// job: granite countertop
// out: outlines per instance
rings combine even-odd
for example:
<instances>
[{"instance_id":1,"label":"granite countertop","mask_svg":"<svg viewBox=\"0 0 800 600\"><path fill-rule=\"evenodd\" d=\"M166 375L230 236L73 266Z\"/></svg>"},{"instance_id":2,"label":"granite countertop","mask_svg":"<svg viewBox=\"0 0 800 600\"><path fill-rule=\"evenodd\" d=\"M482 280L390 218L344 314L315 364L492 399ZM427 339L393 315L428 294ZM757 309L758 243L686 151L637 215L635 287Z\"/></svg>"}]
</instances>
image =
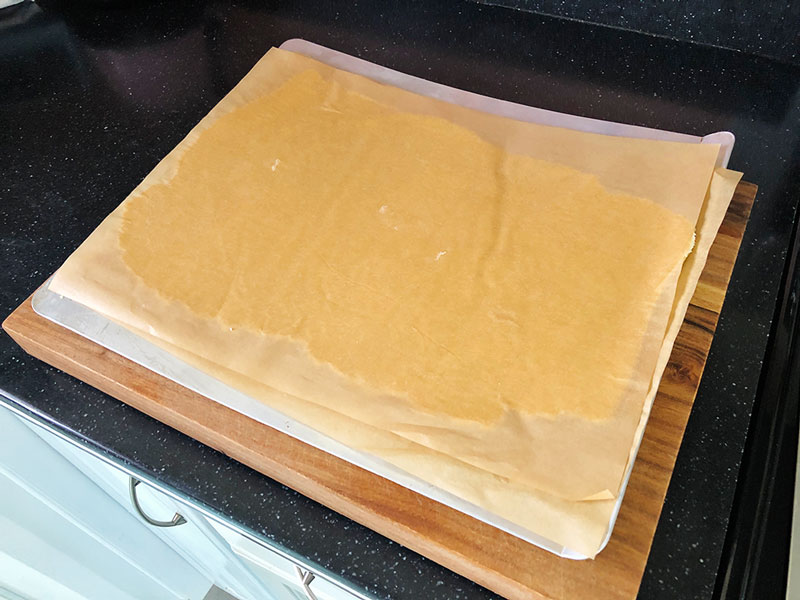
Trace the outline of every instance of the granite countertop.
<instances>
[{"instance_id":1,"label":"granite countertop","mask_svg":"<svg viewBox=\"0 0 800 600\"><path fill-rule=\"evenodd\" d=\"M797 202L800 155L800 94L797 68L750 55L456 0L420 3L372 3L339 5L297 2L92 3L51 2L26 3L0 12L0 315L6 316L49 275L152 168L270 47L297 36L401 71L463 89L544 108L699 135L729 129L738 137L730 165L760 187L705 373L677 463L640 593L643 598L710 598L714 588L736 481L776 304ZM0 334L0 401L98 451L289 552L379 598L491 598L493 594L25 354L6 334Z\"/></svg>"}]
</instances>

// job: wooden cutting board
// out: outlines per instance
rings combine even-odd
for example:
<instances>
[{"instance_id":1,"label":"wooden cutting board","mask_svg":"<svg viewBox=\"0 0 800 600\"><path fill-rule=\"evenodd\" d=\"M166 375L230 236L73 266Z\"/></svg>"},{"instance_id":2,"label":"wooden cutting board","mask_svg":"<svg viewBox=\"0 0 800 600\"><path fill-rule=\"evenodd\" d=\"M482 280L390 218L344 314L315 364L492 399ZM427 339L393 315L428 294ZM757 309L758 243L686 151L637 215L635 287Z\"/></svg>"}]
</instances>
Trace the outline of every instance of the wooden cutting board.
<instances>
[{"instance_id":1,"label":"wooden cutting board","mask_svg":"<svg viewBox=\"0 0 800 600\"><path fill-rule=\"evenodd\" d=\"M558 557L473 518L348 463L205 398L35 314L29 298L6 319L2 327L29 353L212 447L506 597L514 599L548 598L559 599L629 600L636 597L678 450L705 364L720 311L757 188L753 184L740 182L710 253L660 385L609 546L595 560L575 561Z\"/></svg>"}]
</instances>

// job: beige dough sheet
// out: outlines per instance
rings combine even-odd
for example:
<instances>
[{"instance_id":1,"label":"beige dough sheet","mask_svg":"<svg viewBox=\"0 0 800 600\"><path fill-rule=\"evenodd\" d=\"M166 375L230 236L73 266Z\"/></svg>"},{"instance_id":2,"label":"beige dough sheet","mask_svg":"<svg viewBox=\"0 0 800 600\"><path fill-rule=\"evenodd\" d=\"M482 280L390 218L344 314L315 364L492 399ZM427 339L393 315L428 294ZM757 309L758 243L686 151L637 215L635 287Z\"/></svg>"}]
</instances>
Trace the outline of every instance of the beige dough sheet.
<instances>
[{"instance_id":1,"label":"beige dough sheet","mask_svg":"<svg viewBox=\"0 0 800 600\"><path fill-rule=\"evenodd\" d=\"M65 263L51 282L51 290L88 306L244 392L335 439L376 456L531 531L592 557L605 538L617 495L689 301L740 174L714 167L719 147L597 135L509 120L402 91L286 51L272 49L219 105L176 147Z\"/></svg>"}]
</instances>

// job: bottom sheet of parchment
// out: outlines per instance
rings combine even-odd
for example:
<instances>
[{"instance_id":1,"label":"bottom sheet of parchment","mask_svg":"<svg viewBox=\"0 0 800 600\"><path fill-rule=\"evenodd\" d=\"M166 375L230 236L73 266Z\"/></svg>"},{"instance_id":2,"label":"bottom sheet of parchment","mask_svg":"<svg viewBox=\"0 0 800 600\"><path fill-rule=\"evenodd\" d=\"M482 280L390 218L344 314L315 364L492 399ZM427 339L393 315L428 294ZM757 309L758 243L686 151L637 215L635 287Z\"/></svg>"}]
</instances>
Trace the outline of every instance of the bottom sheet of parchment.
<instances>
[{"instance_id":1,"label":"bottom sheet of parchment","mask_svg":"<svg viewBox=\"0 0 800 600\"><path fill-rule=\"evenodd\" d=\"M133 273L124 259L119 237L130 214L124 203L61 268L51 288L165 345L182 358L326 434L382 458L473 503L577 551L593 556L604 538L616 496L638 432L642 428L661 373L710 245L738 180L738 174L719 170L709 185L716 149L685 144L658 143L580 134L493 117L481 125L486 116L394 90L287 53L274 51L247 77L137 189L128 202L146 195L148 188L179 180L181 157L219 117L260 97L253 86L267 83L262 95L309 69L322 74L327 87L326 105L336 111L342 94L354 89L383 108L445 116L448 123L469 124L489 138L505 130L502 149L519 151L521 129L532 158L554 160L593 175L612 197L621 192L647 198L698 224L696 248L685 263L669 270L658 301L659 315L651 319L644 373L628 402L589 405L578 403L561 415L544 409L537 415L508 411L505 419L472 413L472 420L402 400L382 390L365 390L363 384L313 361L290 337L269 337L252 327L237 327L202 313L189 299L154 291L152 282ZM236 182L236 148L229 128L218 127L212 135L230 185ZM176 235L190 215L153 208L136 216L137 224L152 218L153 231L163 229L165 216ZM163 277L181 277L172 258L154 251L148 267L146 252L154 240L140 239L145 255L139 269L174 268ZM223 295L231 293L230 273L213 273L207 276L217 282ZM272 174L282 168L279 155L257 157ZM377 203L378 217L385 216L391 203ZM588 155L585 148L600 145L605 153ZM196 280L204 300L212 288ZM249 216L237 204L232 220ZM210 175L209 186L221 175L192 172L193 176ZM583 156L577 165L560 156L567 150L572 161ZM195 255L185 261L187 267L198 264ZM140 237L148 229L132 229ZM401 218L394 225L409 226ZM234 162L222 160L227 153Z\"/></svg>"}]
</instances>

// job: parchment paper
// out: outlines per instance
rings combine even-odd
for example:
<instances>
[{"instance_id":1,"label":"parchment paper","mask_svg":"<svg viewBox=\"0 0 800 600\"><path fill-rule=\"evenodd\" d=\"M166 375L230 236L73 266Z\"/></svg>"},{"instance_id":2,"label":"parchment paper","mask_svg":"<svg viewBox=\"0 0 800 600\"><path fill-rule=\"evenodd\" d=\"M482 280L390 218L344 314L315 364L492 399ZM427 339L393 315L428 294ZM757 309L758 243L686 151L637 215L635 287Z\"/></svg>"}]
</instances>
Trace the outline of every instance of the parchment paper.
<instances>
[{"instance_id":1,"label":"parchment paper","mask_svg":"<svg viewBox=\"0 0 800 600\"><path fill-rule=\"evenodd\" d=\"M512 121L417 96L327 67L309 59L273 49L253 70L140 185L132 196L156 183L169 181L178 166L181 154L216 118L274 89L295 74L312 68L325 78L402 111L440 116L471 129L486 139L510 151L564 164L593 174L610 189L648 198L697 223L696 249L666 288L643 351L643 368L651 373L649 393L610 421L598 423L574 418L514 418L490 428L454 419L442 428L442 418L395 404L377 414L361 414L358 410L370 393L314 364L293 344L245 331L223 332L217 323L199 319L179 303L166 301L131 274L120 257L118 240L125 205L112 214L57 273L51 288L170 348L176 355L324 433L379 456L513 522L592 557L601 545L626 467L635 452L636 427L643 428L659 380L698 277L739 175L719 169L709 185L718 148L714 146L613 138ZM286 373L305 374L316 371L309 380L280 377ZM330 411L332 397L341 412ZM262 376L268 363L270 377Z\"/></svg>"}]
</instances>

